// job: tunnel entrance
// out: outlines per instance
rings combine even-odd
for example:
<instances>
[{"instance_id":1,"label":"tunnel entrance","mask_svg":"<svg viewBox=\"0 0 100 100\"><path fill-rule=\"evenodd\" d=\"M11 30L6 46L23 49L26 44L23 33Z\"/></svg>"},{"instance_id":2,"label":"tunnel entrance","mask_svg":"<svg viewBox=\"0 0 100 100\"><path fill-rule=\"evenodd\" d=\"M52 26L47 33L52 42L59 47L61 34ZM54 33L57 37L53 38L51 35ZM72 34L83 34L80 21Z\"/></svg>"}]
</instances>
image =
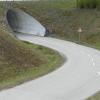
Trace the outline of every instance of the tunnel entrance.
<instances>
[{"instance_id":1,"label":"tunnel entrance","mask_svg":"<svg viewBox=\"0 0 100 100\"><path fill-rule=\"evenodd\" d=\"M21 10L9 9L6 14L6 17L8 24L13 31L13 32L18 33L31 34L39 36L45 36L46 35L46 31L45 27L38 22L38 21L28 14Z\"/></svg>"}]
</instances>

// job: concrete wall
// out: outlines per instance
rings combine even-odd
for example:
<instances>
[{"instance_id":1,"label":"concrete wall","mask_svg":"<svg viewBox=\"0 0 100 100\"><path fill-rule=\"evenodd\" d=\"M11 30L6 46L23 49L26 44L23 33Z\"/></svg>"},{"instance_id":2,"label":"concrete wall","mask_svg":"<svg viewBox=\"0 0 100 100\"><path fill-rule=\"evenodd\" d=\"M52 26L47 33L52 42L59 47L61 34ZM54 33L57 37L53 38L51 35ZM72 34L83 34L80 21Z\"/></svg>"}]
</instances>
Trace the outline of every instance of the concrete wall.
<instances>
[{"instance_id":1,"label":"concrete wall","mask_svg":"<svg viewBox=\"0 0 100 100\"><path fill-rule=\"evenodd\" d=\"M7 21L12 30L17 33L32 34L39 36L45 36L46 35L46 31L45 27L40 24L37 20L28 14L21 10L17 9L9 9L6 14Z\"/></svg>"}]
</instances>

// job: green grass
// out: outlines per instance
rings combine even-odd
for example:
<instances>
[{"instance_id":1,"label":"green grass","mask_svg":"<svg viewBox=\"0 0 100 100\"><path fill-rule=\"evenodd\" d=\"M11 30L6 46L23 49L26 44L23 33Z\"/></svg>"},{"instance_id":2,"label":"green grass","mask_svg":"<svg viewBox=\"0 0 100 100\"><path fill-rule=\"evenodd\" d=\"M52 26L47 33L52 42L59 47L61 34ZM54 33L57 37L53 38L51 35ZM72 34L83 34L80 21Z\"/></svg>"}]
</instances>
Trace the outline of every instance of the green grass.
<instances>
[{"instance_id":1,"label":"green grass","mask_svg":"<svg viewBox=\"0 0 100 100\"><path fill-rule=\"evenodd\" d=\"M41 76L47 74L52 71L57 69L62 64L64 60L62 58L57 52L39 45L34 45L28 42L25 42L24 40L23 45L26 47L32 50L33 53L36 53L37 57L39 55L40 58L44 60L43 61L45 60L45 63L39 65L39 64L38 62L38 66L28 66L28 69L26 65L25 67L27 68L23 68L23 66L10 65L10 67L7 63L7 66L3 65L4 66L1 66L5 68L1 70L2 72L0 74L0 90L7 88L10 88L23 83L27 81L32 80ZM6 68L9 67L9 69Z\"/></svg>"},{"instance_id":2,"label":"green grass","mask_svg":"<svg viewBox=\"0 0 100 100\"><path fill-rule=\"evenodd\" d=\"M10 34L12 34L12 32L9 28L5 23L4 20L5 20L4 13L4 9L2 4L0 2L0 90L4 89L9 88L27 81L31 80L48 73L54 70L58 67L59 67L62 62L63 64L63 59L57 52L52 50L48 48L47 48L37 45L26 42L23 42L18 40Z\"/></svg>"},{"instance_id":3,"label":"green grass","mask_svg":"<svg viewBox=\"0 0 100 100\"><path fill-rule=\"evenodd\" d=\"M87 100L100 100L100 90L99 92L88 98Z\"/></svg>"},{"instance_id":4,"label":"green grass","mask_svg":"<svg viewBox=\"0 0 100 100\"><path fill-rule=\"evenodd\" d=\"M40 7L42 7L42 8L41 8L40 11L41 9L49 9L49 6L50 8L54 8L57 9L58 8L58 9L61 8L61 9L66 9L67 8L68 9L68 8L76 7L76 5L74 5L76 1L76 0L41 0L37 2L29 2L29 1L25 1L25 2L21 1L20 2L15 2L15 5L14 6L16 7L16 4L17 4L17 7L21 7L22 6L23 9L23 5L25 7L27 6L28 8L30 8L30 10L32 10L31 8L34 6L34 8L39 10ZM46 5L44 7L41 6ZM35 4L37 4L35 5ZM22 5L20 6L20 5Z\"/></svg>"}]
</instances>

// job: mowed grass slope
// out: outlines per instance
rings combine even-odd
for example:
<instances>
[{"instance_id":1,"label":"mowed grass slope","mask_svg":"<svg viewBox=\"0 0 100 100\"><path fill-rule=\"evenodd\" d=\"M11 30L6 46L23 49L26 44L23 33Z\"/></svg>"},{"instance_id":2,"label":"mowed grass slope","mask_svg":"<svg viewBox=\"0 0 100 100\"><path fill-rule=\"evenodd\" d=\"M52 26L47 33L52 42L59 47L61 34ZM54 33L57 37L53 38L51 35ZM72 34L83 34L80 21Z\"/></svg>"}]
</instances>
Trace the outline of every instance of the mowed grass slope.
<instances>
[{"instance_id":1,"label":"mowed grass slope","mask_svg":"<svg viewBox=\"0 0 100 100\"><path fill-rule=\"evenodd\" d=\"M0 26L0 90L6 88L12 87L16 85L20 84L26 81L31 80L40 76L46 74L51 71L52 71L58 67L63 61L62 57L57 53L57 52L45 47L33 44L27 42L23 42L18 40L14 37L10 35L11 33L8 28L9 27L6 27L3 21L3 10L4 10L1 5L0 8L0 12L1 10L0 17L1 18L0 21L1 21Z\"/></svg>"},{"instance_id":2,"label":"mowed grass slope","mask_svg":"<svg viewBox=\"0 0 100 100\"><path fill-rule=\"evenodd\" d=\"M87 100L100 100L100 90L99 92L88 98Z\"/></svg>"},{"instance_id":3,"label":"mowed grass slope","mask_svg":"<svg viewBox=\"0 0 100 100\"><path fill-rule=\"evenodd\" d=\"M77 6L75 0L47 0L45 1L31 2L21 2L14 5L16 7L18 7L22 9L27 12L33 16L41 22L42 22L45 27L49 30L49 32L53 33L53 36L58 38L72 41L86 45L93 46L95 48L96 48L100 49L100 9L80 9L75 6ZM80 28L82 29L82 33L80 33L80 40L79 38L79 34L78 29Z\"/></svg>"}]
</instances>

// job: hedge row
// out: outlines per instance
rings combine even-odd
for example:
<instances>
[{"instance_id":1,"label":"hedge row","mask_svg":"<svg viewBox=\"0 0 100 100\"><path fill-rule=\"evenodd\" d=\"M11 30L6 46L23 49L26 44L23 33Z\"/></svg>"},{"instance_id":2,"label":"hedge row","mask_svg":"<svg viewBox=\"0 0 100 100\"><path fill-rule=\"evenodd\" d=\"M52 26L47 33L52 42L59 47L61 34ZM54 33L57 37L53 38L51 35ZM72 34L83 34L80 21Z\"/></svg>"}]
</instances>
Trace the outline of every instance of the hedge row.
<instances>
[{"instance_id":1,"label":"hedge row","mask_svg":"<svg viewBox=\"0 0 100 100\"><path fill-rule=\"evenodd\" d=\"M77 4L78 8L100 8L100 0L77 0Z\"/></svg>"}]
</instances>

